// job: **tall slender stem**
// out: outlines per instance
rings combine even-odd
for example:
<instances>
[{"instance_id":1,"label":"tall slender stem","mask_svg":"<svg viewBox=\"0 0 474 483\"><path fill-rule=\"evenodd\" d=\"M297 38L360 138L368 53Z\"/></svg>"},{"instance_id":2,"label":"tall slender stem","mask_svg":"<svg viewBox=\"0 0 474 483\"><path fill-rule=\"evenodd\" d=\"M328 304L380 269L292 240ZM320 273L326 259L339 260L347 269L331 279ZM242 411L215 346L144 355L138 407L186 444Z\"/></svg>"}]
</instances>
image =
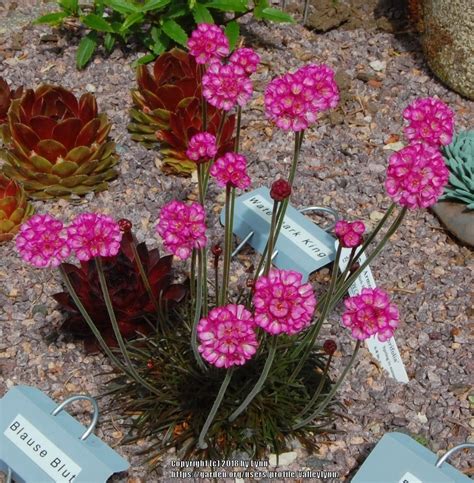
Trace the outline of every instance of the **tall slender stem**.
<instances>
[{"instance_id":1,"label":"tall slender stem","mask_svg":"<svg viewBox=\"0 0 474 483\"><path fill-rule=\"evenodd\" d=\"M225 234L224 241L223 264L223 272L220 302L221 306L226 303L230 274L230 268L232 249L233 225L233 219L235 196L235 189L230 183L226 187L226 196L225 219Z\"/></svg>"},{"instance_id":2,"label":"tall slender stem","mask_svg":"<svg viewBox=\"0 0 474 483\"><path fill-rule=\"evenodd\" d=\"M267 261L265 266L264 275L268 275L272 265L272 258L274 247L276 243L275 236L275 232L277 217L278 205L278 201L274 201L271 221L269 234L268 238Z\"/></svg>"},{"instance_id":3,"label":"tall slender stem","mask_svg":"<svg viewBox=\"0 0 474 483\"><path fill-rule=\"evenodd\" d=\"M191 339L191 345L193 352L195 358L197 363L201 369L206 370L206 367L203 361L198 349L197 332L197 327L201 317L202 308L203 286L203 260L202 253L204 249L200 249L197 251L198 263L197 288L196 289L196 301L194 319L192 328Z\"/></svg>"},{"instance_id":4,"label":"tall slender stem","mask_svg":"<svg viewBox=\"0 0 474 483\"><path fill-rule=\"evenodd\" d=\"M205 72L205 66L201 64L199 67L201 86L201 104L202 126L202 131L207 131L207 102L202 92L202 78Z\"/></svg>"},{"instance_id":5,"label":"tall slender stem","mask_svg":"<svg viewBox=\"0 0 474 483\"><path fill-rule=\"evenodd\" d=\"M238 104L237 111L237 115L236 134L235 138L234 149L235 153L238 153L240 148L240 143L241 127L242 107Z\"/></svg>"},{"instance_id":6,"label":"tall slender stem","mask_svg":"<svg viewBox=\"0 0 474 483\"><path fill-rule=\"evenodd\" d=\"M264 367L260 376L257 382L245 399L235 411L231 415L229 418L229 422L233 422L249 405L261 390L267 378L271 368L276 352L278 340L277 336L273 336L266 361Z\"/></svg>"},{"instance_id":7,"label":"tall slender stem","mask_svg":"<svg viewBox=\"0 0 474 483\"><path fill-rule=\"evenodd\" d=\"M228 369L225 377L223 381L213 405L204 425L199 436L198 443L198 447L205 450L208 446L205 440L208 431L214 419L221 404L228 386L231 380L233 373L233 369Z\"/></svg>"}]
</instances>

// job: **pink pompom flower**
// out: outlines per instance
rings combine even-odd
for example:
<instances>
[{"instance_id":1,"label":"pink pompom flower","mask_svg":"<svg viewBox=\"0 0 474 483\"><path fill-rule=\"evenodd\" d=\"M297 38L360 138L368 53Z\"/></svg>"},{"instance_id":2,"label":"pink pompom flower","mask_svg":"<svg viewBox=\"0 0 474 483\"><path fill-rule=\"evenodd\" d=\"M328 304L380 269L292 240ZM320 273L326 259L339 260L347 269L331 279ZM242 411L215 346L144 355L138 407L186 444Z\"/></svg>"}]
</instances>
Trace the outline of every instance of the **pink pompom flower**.
<instances>
[{"instance_id":1,"label":"pink pompom flower","mask_svg":"<svg viewBox=\"0 0 474 483\"><path fill-rule=\"evenodd\" d=\"M197 163L207 162L215 156L217 152L216 140L215 136L207 132L201 132L196 134L190 139L186 153L186 156Z\"/></svg>"},{"instance_id":2,"label":"pink pompom flower","mask_svg":"<svg viewBox=\"0 0 474 483\"><path fill-rule=\"evenodd\" d=\"M316 306L316 299L310 283L302 283L302 274L291 270L271 269L268 276L261 276L257 279L254 290L253 303L255 310L255 323L269 333L275 335L283 333L290 335L296 334L310 325Z\"/></svg>"},{"instance_id":3,"label":"pink pompom flower","mask_svg":"<svg viewBox=\"0 0 474 483\"><path fill-rule=\"evenodd\" d=\"M119 251L122 237L122 233L118 224L112 217L106 215L95 213L83 213L75 218L67 229L68 241L69 248L73 251L79 260L86 261L98 256L105 257L111 257L116 255Z\"/></svg>"},{"instance_id":4,"label":"pink pompom flower","mask_svg":"<svg viewBox=\"0 0 474 483\"><path fill-rule=\"evenodd\" d=\"M222 187L229 185L243 190L249 187L251 183L250 177L248 176L246 171L247 163L245 156L237 153L228 152L214 162L210 170L210 174L215 178L218 185Z\"/></svg>"},{"instance_id":5,"label":"pink pompom flower","mask_svg":"<svg viewBox=\"0 0 474 483\"><path fill-rule=\"evenodd\" d=\"M256 71L260 62L260 57L253 49L244 47L235 50L230 57L229 62L236 64L243 68L246 74L250 75Z\"/></svg>"},{"instance_id":6,"label":"pink pompom flower","mask_svg":"<svg viewBox=\"0 0 474 483\"><path fill-rule=\"evenodd\" d=\"M212 24L200 23L192 33L187 43L189 52L195 59L198 64L205 64L218 58L226 57L229 53L229 43L227 37L219 26Z\"/></svg>"},{"instance_id":7,"label":"pink pompom flower","mask_svg":"<svg viewBox=\"0 0 474 483\"><path fill-rule=\"evenodd\" d=\"M409 209L426 208L435 204L443 192L449 178L449 171L438 149L423 143L415 143L407 146L390 156L385 183L385 187L388 194L396 203Z\"/></svg>"},{"instance_id":8,"label":"pink pompom flower","mask_svg":"<svg viewBox=\"0 0 474 483\"><path fill-rule=\"evenodd\" d=\"M454 124L454 112L443 102L433 97L429 97L416 100L404 109L403 116L408 122L404 130L405 134L410 141L416 141L423 142L432 146L437 147L450 144L453 138Z\"/></svg>"},{"instance_id":9,"label":"pink pompom flower","mask_svg":"<svg viewBox=\"0 0 474 483\"><path fill-rule=\"evenodd\" d=\"M62 222L47 214L39 214L33 216L27 221L21 225L19 232L16 238L16 248L22 259L32 265L40 268L53 267L59 266L70 254L70 249L67 243L67 236Z\"/></svg>"},{"instance_id":10,"label":"pink pompom flower","mask_svg":"<svg viewBox=\"0 0 474 483\"><path fill-rule=\"evenodd\" d=\"M343 220L339 220L335 226L334 231L342 247L349 248L354 248L358 246L362 243L363 237L365 230L365 226L362 221L348 222Z\"/></svg>"},{"instance_id":11,"label":"pink pompom flower","mask_svg":"<svg viewBox=\"0 0 474 483\"><path fill-rule=\"evenodd\" d=\"M201 319L198 324L197 329L198 336L201 343L198 347L198 349L204 359L215 366L228 368L232 366L245 364L247 360L251 359L254 355L259 345L255 331L255 324L251 312L242 305L231 304L221 307L217 307L211 310L206 318Z\"/></svg>"},{"instance_id":12,"label":"pink pompom flower","mask_svg":"<svg viewBox=\"0 0 474 483\"><path fill-rule=\"evenodd\" d=\"M225 111L229 111L237 104L243 107L251 98L253 91L252 81L247 77L243 68L236 64L223 64L219 62L212 62L202 80L203 90L203 95L210 104L217 108Z\"/></svg>"},{"instance_id":13,"label":"pink pompom flower","mask_svg":"<svg viewBox=\"0 0 474 483\"><path fill-rule=\"evenodd\" d=\"M191 255L193 248L199 249L205 247L207 242L206 234L205 215L205 211L201 204L195 202L189 205L180 201L174 200L164 205L160 213L160 217L156 229L157 233L162 237L164 244L168 250L178 257L183 260L187 259Z\"/></svg>"},{"instance_id":14,"label":"pink pompom flower","mask_svg":"<svg viewBox=\"0 0 474 483\"><path fill-rule=\"evenodd\" d=\"M364 340L376 334L379 340L383 342L391 338L399 322L399 312L397 306L390 302L389 295L384 291L378 288L365 288L359 295L347 298L344 303L346 309L342 317L342 322L344 326L350 329L354 338L360 340Z\"/></svg>"},{"instance_id":15,"label":"pink pompom flower","mask_svg":"<svg viewBox=\"0 0 474 483\"><path fill-rule=\"evenodd\" d=\"M336 107L339 101L339 90L335 78L335 73L331 68L324 64L310 64L302 67L295 73L301 77L304 88L304 92L313 109L317 112L321 112Z\"/></svg>"}]
</instances>

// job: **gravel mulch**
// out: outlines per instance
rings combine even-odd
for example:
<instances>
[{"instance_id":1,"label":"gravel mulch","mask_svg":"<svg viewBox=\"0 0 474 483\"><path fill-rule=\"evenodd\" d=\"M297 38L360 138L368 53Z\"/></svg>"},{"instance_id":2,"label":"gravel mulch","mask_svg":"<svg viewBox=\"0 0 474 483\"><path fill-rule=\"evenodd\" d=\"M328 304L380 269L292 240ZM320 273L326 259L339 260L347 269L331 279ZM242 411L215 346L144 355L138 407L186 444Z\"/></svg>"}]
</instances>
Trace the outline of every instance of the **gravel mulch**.
<instances>
[{"instance_id":1,"label":"gravel mulch","mask_svg":"<svg viewBox=\"0 0 474 483\"><path fill-rule=\"evenodd\" d=\"M347 418L336 423L341 433L325 437L317 453L310 456L297 444L281 469L321 469L339 472L339 481L347 481L385 432L400 431L413 435L439 455L454 445L473 439L473 420L468 397L472 388L473 361L469 334L472 329L472 252L449 237L429 210L409 213L403 226L371 268L379 285L391 292L401 311L403 323L395 336L411 382L405 385L395 382L384 373L364 348L338 396L347 408ZM383 187L388 154L386 145L397 141L401 132L403 107L417 97L438 95L456 111L458 129L468 128L474 105L442 86L428 70L416 39L409 34L399 36L374 30L334 30L319 36L297 25L264 25L244 21L243 30L246 43L255 46L262 58L262 66L254 77L257 92L244 114L242 149L251 162L250 172L254 187L266 184L289 169L292 137L271 126L263 114L263 87L273 77L309 61L324 62L336 69L342 92L341 108L322 119L306 136L292 202L296 207L317 204L330 205L349 218L361 218L373 226L389 203ZM126 129L131 101L129 91L134 85L134 73L130 66L137 54L115 50L108 59L99 55L84 72L75 70L76 37L69 44L63 35L51 35L50 28L30 25L31 7L21 6L12 11L0 10L0 74L14 85L36 86L43 82L60 83L79 94L85 91L95 92L100 108L108 113L114 124L112 132L121 157L120 175L107 192L75 201L35 202L37 212L50 212L66 220L83 211L95 210L133 221L138 238L158 247L160 242L154 235L154 225L160 206L173 198L196 199L195 180L164 176L160 171L158 154L131 141ZM44 338L60 325L61 317L50 294L60 291L59 277L55 272L30 268L18 259L11 243L0 245L0 396L17 383L36 386L58 401L76 392L98 395L106 389L99 374L111 368L104 357L84 354L81 344L61 338L50 344ZM131 461L129 474L116 476L112 481L129 483L168 481L168 468L160 475L147 475L143 459L133 454L147 442L132 446L119 446L125 432L118 414L115 420L99 426L98 435ZM352 342L334 314L324 332L338 341L334 370L335 374L350 358ZM452 464L472 475L467 454L455 456ZM235 273L240 273L251 252L247 250L234 264ZM211 196L217 197L218 205L211 216L215 218L224 201L218 189L211 188ZM212 240L223 235L214 218L210 223ZM88 412L78 405L78 417L86 422ZM328 277L327 268L317 278Z\"/></svg>"}]
</instances>

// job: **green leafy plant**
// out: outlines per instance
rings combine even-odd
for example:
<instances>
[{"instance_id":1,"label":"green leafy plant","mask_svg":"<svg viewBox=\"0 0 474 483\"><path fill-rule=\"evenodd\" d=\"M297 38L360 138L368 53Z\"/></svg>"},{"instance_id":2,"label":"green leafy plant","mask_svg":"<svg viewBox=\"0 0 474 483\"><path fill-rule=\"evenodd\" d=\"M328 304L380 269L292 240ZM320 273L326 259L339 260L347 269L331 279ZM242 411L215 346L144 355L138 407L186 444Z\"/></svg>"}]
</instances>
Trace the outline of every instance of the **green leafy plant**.
<instances>
[{"instance_id":1,"label":"green leafy plant","mask_svg":"<svg viewBox=\"0 0 474 483\"><path fill-rule=\"evenodd\" d=\"M125 46L133 37L149 52L137 61L138 64L148 63L174 45L185 46L190 32L197 23L221 23L226 25L225 31L230 41L231 46L235 46L239 33L239 26L235 19L252 12L255 19L279 22L293 22L292 17L288 14L270 6L268 0L258 0L254 2L247 0L209 0L205 1L187 0L147 0L143 1L127 0L94 0L92 4L83 5L77 0L58 0L60 10L41 16L35 22L54 26L67 25L70 20L79 21L82 26L90 31L81 39L77 52L77 67L82 70L91 59L98 46L102 44L106 52L110 53L118 42ZM224 14L231 14L230 19Z\"/></svg>"},{"instance_id":2,"label":"green leafy plant","mask_svg":"<svg viewBox=\"0 0 474 483\"><path fill-rule=\"evenodd\" d=\"M450 145L446 146L442 149L443 156L450 171L449 182L445 189L442 199L451 199L466 204L468 209L474 209L474 131L463 131L456 135Z\"/></svg>"}]
</instances>

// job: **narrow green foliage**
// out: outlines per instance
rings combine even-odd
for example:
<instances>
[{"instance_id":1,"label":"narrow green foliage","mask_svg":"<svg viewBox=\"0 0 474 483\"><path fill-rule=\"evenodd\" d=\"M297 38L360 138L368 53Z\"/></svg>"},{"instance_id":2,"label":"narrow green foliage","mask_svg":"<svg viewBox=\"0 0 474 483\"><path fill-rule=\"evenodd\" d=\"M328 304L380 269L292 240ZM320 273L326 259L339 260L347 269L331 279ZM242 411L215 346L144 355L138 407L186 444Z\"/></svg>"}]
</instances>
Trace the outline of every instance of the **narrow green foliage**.
<instances>
[{"instance_id":1,"label":"narrow green foliage","mask_svg":"<svg viewBox=\"0 0 474 483\"><path fill-rule=\"evenodd\" d=\"M232 52L235 48L239 37L240 32L240 28L239 24L235 21L232 21L227 25L225 29L225 33L229 41L230 52L231 50Z\"/></svg>"},{"instance_id":2,"label":"narrow green foliage","mask_svg":"<svg viewBox=\"0 0 474 483\"><path fill-rule=\"evenodd\" d=\"M77 52L76 61L78 69L83 69L90 60L97 47L97 35L95 31L91 31L82 39L79 45Z\"/></svg>"}]
</instances>

